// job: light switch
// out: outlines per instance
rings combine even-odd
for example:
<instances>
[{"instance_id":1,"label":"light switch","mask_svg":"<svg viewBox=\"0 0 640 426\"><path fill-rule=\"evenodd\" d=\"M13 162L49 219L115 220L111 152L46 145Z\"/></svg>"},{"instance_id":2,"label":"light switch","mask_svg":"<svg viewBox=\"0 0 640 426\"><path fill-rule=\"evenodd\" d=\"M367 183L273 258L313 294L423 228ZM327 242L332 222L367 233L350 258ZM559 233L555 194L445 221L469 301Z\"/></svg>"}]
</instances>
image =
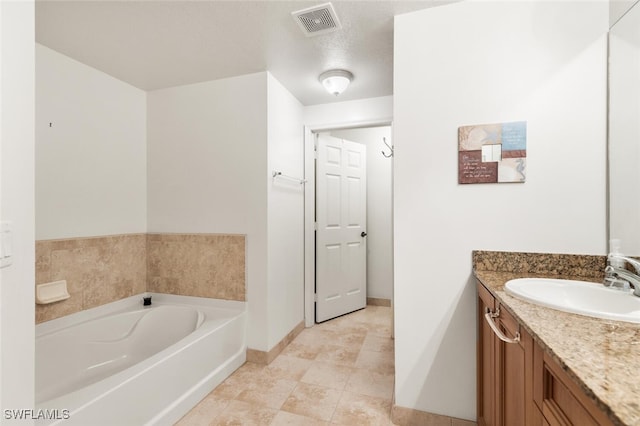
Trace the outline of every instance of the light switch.
<instances>
[{"instance_id":1,"label":"light switch","mask_svg":"<svg viewBox=\"0 0 640 426\"><path fill-rule=\"evenodd\" d=\"M7 221L2 221L0 224L0 269L11 265L13 258L13 242L12 227L12 223Z\"/></svg>"}]
</instances>

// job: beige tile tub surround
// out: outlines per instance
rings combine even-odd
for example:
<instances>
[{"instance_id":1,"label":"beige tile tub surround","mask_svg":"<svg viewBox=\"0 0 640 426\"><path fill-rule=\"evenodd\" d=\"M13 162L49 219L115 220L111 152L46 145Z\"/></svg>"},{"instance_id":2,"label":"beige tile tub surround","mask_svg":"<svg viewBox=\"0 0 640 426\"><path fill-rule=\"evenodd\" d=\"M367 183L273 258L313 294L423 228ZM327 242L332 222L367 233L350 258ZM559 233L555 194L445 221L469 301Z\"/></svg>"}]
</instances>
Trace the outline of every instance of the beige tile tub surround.
<instances>
[{"instance_id":1,"label":"beige tile tub surround","mask_svg":"<svg viewBox=\"0 0 640 426\"><path fill-rule=\"evenodd\" d=\"M59 280L66 280L70 296L67 300L46 305L36 305L36 324L134 295L146 291L146 234L129 234L98 237L36 241L36 285Z\"/></svg>"},{"instance_id":2,"label":"beige tile tub surround","mask_svg":"<svg viewBox=\"0 0 640 426\"><path fill-rule=\"evenodd\" d=\"M241 235L195 234L147 234L147 291L192 296L245 301L245 237Z\"/></svg>"},{"instance_id":3,"label":"beige tile tub surround","mask_svg":"<svg viewBox=\"0 0 640 426\"><path fill-rule=\"evenodd\" d=\"M36 323L47 321L147 291L153 292L245 301L245 237L241 235L207 234L127 234L96 237L36 241L36 285L58 280L66 280L71 297L67 300L46 305L36 305Z\"/></svg>"}]
</instances>

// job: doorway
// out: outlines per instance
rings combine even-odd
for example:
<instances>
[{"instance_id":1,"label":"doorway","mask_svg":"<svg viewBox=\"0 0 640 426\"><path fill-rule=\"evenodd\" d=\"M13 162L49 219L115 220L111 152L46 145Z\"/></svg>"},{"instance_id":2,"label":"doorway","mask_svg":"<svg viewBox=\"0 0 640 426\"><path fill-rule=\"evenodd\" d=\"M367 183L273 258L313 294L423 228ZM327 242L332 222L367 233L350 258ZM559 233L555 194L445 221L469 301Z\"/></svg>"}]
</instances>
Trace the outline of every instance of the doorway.
<instances>
[{"instance_id":1,"label":"doorway","mask_svg":"<svg viewBox=\"0 0 640 426\"><path fill-rule=\"evenodd\" d=\"M366 232L366 294L361 295L364 304L391 306L393 298L393 197L392 193L393 159L392 152L388 146L392 146L392 134L391 123L387 121L336 126L305 128L305 178L308 182L305 191L305 325L309 327L316 323L316 298L323 292L317 293L317 286L323 284L315 279L323 272L315 269L323 266L316 263L316 229L317 223L316 206L318 187L315 148L320 134L361 144L366 148L366 161L367 165L366 184L367 203L366 212L366 229L358 230L358 234ZM348 307L346 312L335 311L332 315L338 316L349 312ZM325 315L318 322L328 319ZM357 293L351 289L353 294Z\"/></svg>"}]
</instances>

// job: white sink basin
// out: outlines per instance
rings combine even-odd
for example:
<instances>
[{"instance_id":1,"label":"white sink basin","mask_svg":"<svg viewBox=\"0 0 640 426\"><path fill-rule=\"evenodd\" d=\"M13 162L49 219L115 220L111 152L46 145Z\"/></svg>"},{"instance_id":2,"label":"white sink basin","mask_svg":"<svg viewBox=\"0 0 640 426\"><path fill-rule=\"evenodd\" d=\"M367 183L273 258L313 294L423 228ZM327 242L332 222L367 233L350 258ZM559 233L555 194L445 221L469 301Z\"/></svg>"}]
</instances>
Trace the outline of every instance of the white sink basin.
<instances>
[{"instance_id":1,"label":"white sink basin","mask_svg":"<svg viewBox=\"0 0 640 426\"><path fill-rule=\"evenodd\" d=\"M611 289L597 283L569 280L533 278L523 278L508 281L505 286L505 290L509 295L540 305L567 312L575 313L598 318L640 323L640 298L633 295L632 291L623 291Z\"/></svg>"}]
</instances>

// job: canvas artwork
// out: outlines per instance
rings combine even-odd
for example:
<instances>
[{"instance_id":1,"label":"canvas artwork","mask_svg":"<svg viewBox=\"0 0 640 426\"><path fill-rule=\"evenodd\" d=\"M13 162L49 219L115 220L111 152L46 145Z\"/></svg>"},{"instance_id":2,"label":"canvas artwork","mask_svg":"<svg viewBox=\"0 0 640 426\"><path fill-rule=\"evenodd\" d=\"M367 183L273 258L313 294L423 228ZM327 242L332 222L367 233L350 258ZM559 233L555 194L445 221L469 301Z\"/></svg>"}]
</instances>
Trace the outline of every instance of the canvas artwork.
<instances>
[{"instance_id":1,"label":"canvas artwork","mask_svg":"<svg viewBox=\"0 0 640 426\"><path fill-rule=\"evenodd\" d=\"M460 184L485 183L501 183L524 182L526 175L526 121L504 123L461 126L458 130L458 180Z\"/></svg>"}]
</instances>

